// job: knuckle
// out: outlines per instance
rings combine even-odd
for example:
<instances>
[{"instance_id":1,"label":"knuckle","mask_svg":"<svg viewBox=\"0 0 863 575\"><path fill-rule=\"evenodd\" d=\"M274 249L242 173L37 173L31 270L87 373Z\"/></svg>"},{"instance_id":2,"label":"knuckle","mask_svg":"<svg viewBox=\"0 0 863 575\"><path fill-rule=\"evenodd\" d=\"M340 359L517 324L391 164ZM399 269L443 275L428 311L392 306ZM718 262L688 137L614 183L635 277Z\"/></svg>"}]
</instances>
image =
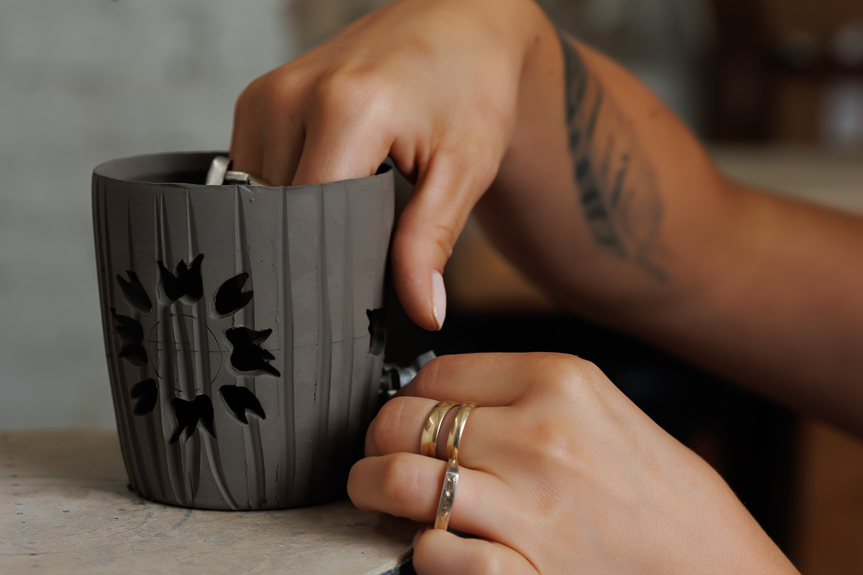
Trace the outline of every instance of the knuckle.
<instances>
[{"instance_id":1,"label":"knuckle","mask_svg":"<svg viewBox=\"0 0 863 575\"><path fill-rule=\"evenodd\" d=\"M473 166L476 173L475 178L475 188L482 191L484 193L494 181L499 171L502 158L489 152L483 151L474 158Z\"/></svg>"},{"instance_id":2,"label":"knuckle","mask_svg":"<svg viewBox=\"0 0 863 575\"><path fill-rule=\"evenodd\" d=\"M530 451L530 458L539 470L559 470L568 467L573 460L576 449L574 440L557 421L540 420L535 422L525 431L524 436Z\"/></svg>"},{"instance_id":3,"label":"knuckle","mask_svg":"<svg viewBox=\"0 0 863 575\"><path fill-rule=\"evenodd\" d=\"M399 453L389 456L382 470L381 485L383 496L400 508L404 508L415 505L420 495L418 471L408 454Z\"/></svg>"},{"instance_id":4,"label":"knuckle","mask_svg":"<svg viewBox=\"0 0 863 575\"><path fill-rule=\"evenodd\" d=\"M448 226L440 225L433 225L430 230L431 237L434 243L440 250L447 260L451 257L457 238L456 232Z\"/></svg>"},{"instance_id":5,"label":"knuckle","mask_svg":"<svg viewBox=\"0 0 863 575\"><path fill-rule=\"evenodd\" d=\"M235 116L240 117L242 116L253 107L257 100L261 87L265 81L263 77L255 80L246 87L239 95L236 100L234 110Z\"/></svg>"},{"instance_id":6,"label":"knuckle","mask_svg":"<svg viewBox=\"0 0 863 575\"><path fill-rule=\"evenodd\" d=\"M393 243L394 262L408 262L413 261L417 241L422 241L422 250L428 249L426 246L434 246L429 249L439 251L434 256L443 263L451 257L458 235L450 225L417 220L407 222L403 219L399 223L399 227L397 231L397 241Z\"/></svg>"},{"instance_id":7,"label":"knuckle","mask_svg":"<svg viewBox=\"0 0 863 575\"><path fill-rule=\"evenodd\" d=\"M273 111L284 110L290 110L290 102L294 99L298 89L299 80L298 73L294 70L284 67L277 70L270 75L262 88L267 106Z\"/></svg>"},{"instance_id":8,"label":"knuckle","mask_svg":"<svg viewBox=\"0 0 863 575\"><path fill-rule=\"evenodd\" d=\"M366 455L392 452L396 443L396 439L399 435L406 405L404 398L394 398L384 404L378 414L369 426L366 439Z\"/></svg>"},{"instance_id":9,"label":"knuckle","mask_svg":"<svg viewBox=\"0 0 863 575\"><path fill-rule=\"evenodd\" d=\"M322 116L326 119L367 117L387 96L386 82L376 82L373 74L353 71L338 70L321 75L318 79L313 91L314 104Z\"/></svg>"},{"instance_id":10,"label":"knuckle","mask_svg":"<svg viewBox=\"0 0 863 575\"><path fill-rule=\"evenodd\" d=\"M569 390L573 379L577 377L577 373L579 369L578 363L578 359L573 356L561 354L548 354L543 356L540 365L544 387L556 394L565 393Z\"/></svg>"},{"instance_id":11,"label":"knuckle","mask_svg":"<svg viewBox=\"0 0 863 575\"><path fill-rule=\"evenodd\" d=\"M599 378L605 377L597 366L591 362L572 355L564 354L546 354L542 357L541 366L545 387L552 392L562 397L568 397L579 394L583 389L591 386Z\"/></svg>"},{"instance_id":12,"label":"knuckle","mask_svg":"<svg viewBox=\"0 0 863 575\"><path fill-rule=\"evenodd\" d=\"M573 373L578 377L586 381L594 381L605 377L604 374L596 364L590 361L575 357L573 357Z\"/></svg>"},{"instance_id":13,"label":"knuckle","mask_svg":"<svg viewBox=\"0 0 863 575\"><path fill-rule=\"evenodd\" d=\"M418 373L414 380L414 390L417 396L429 398L433 397L433 393L438 379L441 375L441 371L444 365L450 361L447 356L439 356L431 360L424 365Z\"/></svg>"},{"instance_id":14,"label":"knuckle","mask_svg":"<svg viewBox=\"0 0 863 575\"><path fill-rule=\"evenodd\" d=\"M498 554L492 553L487 549L480 553L474 553L469 560L467 572L479 575L500 575L506 572L505 567Z\"/></svg>"}]
</instances>

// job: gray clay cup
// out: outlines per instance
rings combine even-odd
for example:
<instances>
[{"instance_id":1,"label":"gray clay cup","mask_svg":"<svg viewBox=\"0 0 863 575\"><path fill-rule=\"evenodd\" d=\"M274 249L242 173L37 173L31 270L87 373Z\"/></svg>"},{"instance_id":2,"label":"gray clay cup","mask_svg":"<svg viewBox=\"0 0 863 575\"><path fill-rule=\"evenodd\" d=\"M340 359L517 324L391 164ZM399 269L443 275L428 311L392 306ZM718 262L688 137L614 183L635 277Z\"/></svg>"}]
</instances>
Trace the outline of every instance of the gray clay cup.
<instances>
[{"instance_id":1,"label":"gray clay cup","mask_svg":"<svg viewBox=\"0 0 863 575\"><path fill-rule=\"evenodd\" d=\"M169 504L208 509L241 510L286 508L326 502L344 495L349 468L361 455L365 432L377 403L384 348L384 277L394 211L393 169L384 165L374 177L299 187L209 186L202 183L215 152L148 155L106 162L93 171L92 196L100 297L106 351L120 441L131 487L146 498Z\"/></svg>"}]
</instances>

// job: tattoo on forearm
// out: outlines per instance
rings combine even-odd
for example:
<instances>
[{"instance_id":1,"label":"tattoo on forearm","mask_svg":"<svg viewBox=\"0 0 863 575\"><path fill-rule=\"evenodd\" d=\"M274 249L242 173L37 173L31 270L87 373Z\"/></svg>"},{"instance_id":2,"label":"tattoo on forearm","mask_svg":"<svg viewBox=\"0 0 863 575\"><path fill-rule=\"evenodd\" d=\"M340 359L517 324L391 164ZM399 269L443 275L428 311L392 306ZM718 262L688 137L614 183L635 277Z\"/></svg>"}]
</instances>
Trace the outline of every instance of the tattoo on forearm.
<instances>
[{"instance_id":1,"label":"tattoo on forearm","mask_svg":"<svg viewBox=\"0 0 863 575\"><path fill-rule=\"evenodd\" d=\"M660 262L668 254L657 244L663 213L663 204L653 171L639 145L637 136L629 123L597 77L591 74L577 49L560 33L565 63L566 101L566 118L569 134L569 149L581 205L592 235L598 245L619 257L635 263L656 279L664 281L669 277Z\"/></svg>"}]
</instances>

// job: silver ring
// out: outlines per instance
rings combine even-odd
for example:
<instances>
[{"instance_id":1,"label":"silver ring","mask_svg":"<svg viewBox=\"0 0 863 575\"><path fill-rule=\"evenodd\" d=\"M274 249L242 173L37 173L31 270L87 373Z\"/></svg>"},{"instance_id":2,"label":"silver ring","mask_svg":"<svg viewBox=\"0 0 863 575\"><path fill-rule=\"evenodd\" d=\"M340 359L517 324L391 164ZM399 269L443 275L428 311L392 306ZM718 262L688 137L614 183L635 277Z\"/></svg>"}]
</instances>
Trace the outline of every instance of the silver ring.
<instances>
[{"instance_id":1,"label":"silver ring","mask_svg":"<svg viewBox=\"0 0 863 575\"><path fill-rule=\"evenodd\" d=\"M435 519L434 528L439 529L447 530L448 525L454 501L455 492L459 477L459 467L456 459L450 458L447 463L437 514Z\"/></svg>"}]
</instances>

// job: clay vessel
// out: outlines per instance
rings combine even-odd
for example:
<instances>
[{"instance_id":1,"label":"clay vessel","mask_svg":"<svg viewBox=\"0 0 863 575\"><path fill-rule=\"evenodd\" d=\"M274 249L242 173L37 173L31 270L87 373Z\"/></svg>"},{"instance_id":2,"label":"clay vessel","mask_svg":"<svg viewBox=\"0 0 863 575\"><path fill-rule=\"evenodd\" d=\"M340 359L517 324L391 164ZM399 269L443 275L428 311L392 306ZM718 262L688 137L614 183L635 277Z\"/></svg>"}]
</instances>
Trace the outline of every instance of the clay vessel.
<instances>
[{"instance_id":1,"label":"clay vessel","mask_svg":"<svg viewBox=\"0 0 863 575\"><path fill-rule=\"evenodd\" d=\"M208 509L271 509L310 505L343 496L349 467L361 456L365 431L376 405L384 350L384 276L394 210L393 169L384 165L374 177L291 188L202 184L215 152L141 156L103 163L93 171L93 210L103 330L119 436L131 487L147 498L169 504Z\"/></svg>"}]
</instances>

